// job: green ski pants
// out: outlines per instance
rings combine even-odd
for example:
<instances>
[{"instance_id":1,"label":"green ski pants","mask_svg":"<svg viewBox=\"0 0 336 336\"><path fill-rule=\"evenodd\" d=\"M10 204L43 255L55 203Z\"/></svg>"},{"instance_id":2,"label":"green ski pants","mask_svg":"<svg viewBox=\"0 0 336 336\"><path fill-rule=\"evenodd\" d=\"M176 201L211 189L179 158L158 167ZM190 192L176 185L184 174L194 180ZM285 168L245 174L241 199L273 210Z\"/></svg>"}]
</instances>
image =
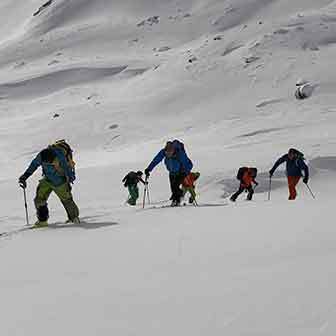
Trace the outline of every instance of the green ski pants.
<instances>
[{"instance_id":1,"label":"green ski pants","mask_svg":"<svg viewBox=\"0 0 336 336\"><path fill-rule=\"evenodd\" d=\"M137 185L130 185L128 186L129 196L128 203L131 205L136 205L136 202L139 197L139 189Z\"/></svg>"},{"instance_id":2,"label":"green ski pants","mask_svg":"<svg viewBox=\"0 0 336 336\"><path fill-rule=\"evenodd\" d=\"M196 195L195 188L193 187L182 187L183 193L183 195L184 197L187 192L191 193L190 194L190 196L194 202L195 198L196 200Z\"/></svg>"},{"instance_id":3,"label":"green ski pants","mask_svg":"<svg viewBox=\"0 0 336 336\"><path fill-rule=\"evenodd\" d=\"M36 195L34 201L37 212L37 216L40 221L46 221L49 217L49 213L48 206L47 202L51 192L55 192L58 197L62 203L68 215L68 219L72 221L75 218L79 217L79 210L76 204L73 200L71 189L70 185L67 183L57 186L52 185L47 179L40 180L37 188Z\"/></svg>"}]
</instances>

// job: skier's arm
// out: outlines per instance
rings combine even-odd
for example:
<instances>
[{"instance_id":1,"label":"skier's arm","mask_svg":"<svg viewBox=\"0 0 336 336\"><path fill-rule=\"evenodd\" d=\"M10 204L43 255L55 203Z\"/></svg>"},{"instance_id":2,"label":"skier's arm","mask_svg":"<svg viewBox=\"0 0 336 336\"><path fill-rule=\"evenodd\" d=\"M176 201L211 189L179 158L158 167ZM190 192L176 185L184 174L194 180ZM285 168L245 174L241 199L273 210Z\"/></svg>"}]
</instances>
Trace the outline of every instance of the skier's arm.
<instances>
[{"instance_id":1,"label":"skier's arm","mask_svg":"<svg viewBox=\"0 0 336 336\"><path fill-rule=\"evenodd\" d=\"M309 178L309 169L305 162L301 159L298 160L298 165L300 169L304 171L304 178L307 182Z\"/></svg>"},{"instance_id":2,"label":"skier's arm","mask_svg":"<svg viewBox=\"0 0 336 336\"><path fill-rule=\"evenodd\" d=\"M165 152L163 148L154 158L147 168L146 170L149 172L150 172L163 160L165 156Z\"/></svg>"},{"instance_id":3,"label":"skier's arm","mask_svg":"<svg viewBox=\"0 0 336 336\"><path fill-rule=\"evenodd\" d=\"M149 182L144 181L142 178L141 178L139 178L139 181L145 185Z\"/></svg>"},{"instance_id":4,"label":"skier's arm","mask_svg":"<svg viewBox=\"0 0 336 336\"><path fill-rule=\"evenodd\" d=\"M122 182L125 188L126 187L128 186L129 178L129 173L123 178Z\"/></svg>"},{"instance_id":5,"label":"skier's arm","mask_svg":"<svg viewBox=\"0 0 336 336\"><path fill-rule=\"evenodd\" d=\"M39 153L33 160L27 169L22 176L24 179L28 179L41 165L42 163L41 156Z\"/></svg>"},{"instance_id":6,"label":"skier's arm","mask_svg":"<svg viewBox=\"0 0 336 336\"><path fill-rule=\"evenodd\" d=\"M286 153L285 155L278 159L275 163L271 170L269 171L270 175L273 175L275 171L278 167L278 166L287 161L287 159L288 155Z\"/></svg>"}]
</instances>

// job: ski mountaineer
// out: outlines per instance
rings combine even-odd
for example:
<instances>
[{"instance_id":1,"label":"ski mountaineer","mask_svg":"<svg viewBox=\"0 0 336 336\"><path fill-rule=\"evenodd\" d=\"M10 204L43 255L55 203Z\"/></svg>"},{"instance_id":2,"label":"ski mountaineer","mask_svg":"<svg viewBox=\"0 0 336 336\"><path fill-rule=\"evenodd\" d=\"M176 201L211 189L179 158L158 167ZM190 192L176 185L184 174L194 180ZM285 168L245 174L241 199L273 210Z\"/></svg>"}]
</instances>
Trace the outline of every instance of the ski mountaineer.
<instances>
[{"instance_id":1,"label":"ski mountaineer","mask_svg":"<svg viewBox=\"0 0 336 336\"><path fill-rule=\"evenodd\" d=\"M296 196L297 196L296 187L302 176L302 171L304 171L303 183L307 184L309 179L309 171L308 167L304 161L304 156L301 152L294 148L290 148L287 154L284 155L277 160L272 168L269 173L271 179L273 175L278 166L286 162L286 171L288 183L289 195L289 200L295 200Z\"/></svg>"},{"instance_id":2,"label":"ski mountaineer","mask_svg":"<svg viewBox=\"0 0 336 336\"><path fill-rule=\"evenodd\" d=\"M197 205L196 198L195 183L198 179L200 177L200 173L198 172L190 172L189 175L188 175L183 179L182 184L183 197L185 197L186 193L189 192L190 196L188 201L190 205L196 202L196 206Z\"/></svg>"},{"instance_id":3,"label":"ski mountaineer","mask_svg":"<svg viewBox=\"0 0 336 336\"><path fill-rule=\"evenodd\" d=\"M37 213L38 221L33 225L36 227L43 227L48 226L49 211L47 201L52 191L54 191L63 204L68 216L68 221L78 224L80 222L79 217L79 210L73 199L71 191L71 185L75 179L75 173L74 168L70 164L63 149L56 145L51 145L44 149L37 155L23 175L19 179L19 183L22 188L26 188L27 184L26 181L41 165L43 173L43 178L39 181L34 202Z\"/></svg>"},{"instance_id":4,"label":"ski mountaineer","mask_svg":"<svg viewBox=\"0 0 336 336\"><path fill-rule=\"evenodd\" d=\"M139 193L138 182L142 182L145 186L148 182L143 181L142 176L143 175L142 171L136 171L138 172L131 171L124 177L122 181L124 184L124 186L128 188L129 193L129 197L127 201L128 204L134 206L136 205L136 202L139 197Z\"/></svg>"},{"instance_id":5,"label":"ski mountaineer","mask_svg":"<svg viewBox=\"0 0 336 336\"><path fill-rule=\"evenodd\" d=\"M248 193L246 199L250 201L253 197L254 191L252 184L253 182L257 187L259 183L255 180L257 173L257 169L255 168L247 167L243 167L238 170L237 178L240 182L239 188L230 198L231 202L235 202L239 195L245 191L249 192Z\"/></svg>"},{"instance_id":6,"label":"ski mountaineer","mask_svg":"<svg viewBox=\"0 0 336 336\"><path fill-rule=\"evenodd\" d=\"M146 180L150 175L150 174L155 167L163 160L167 169L169 173L169 177L171 190L172 193L171 198L172 202L171 206L179 206L183 195L183 191L180 187L185 177L188 176L192 169L193 165L192 161L188 157L184 148L184 144L176 139L172 141L168 141L163 149L162 148L149 165L145 170Z\"/></svg>"}]
</instances>

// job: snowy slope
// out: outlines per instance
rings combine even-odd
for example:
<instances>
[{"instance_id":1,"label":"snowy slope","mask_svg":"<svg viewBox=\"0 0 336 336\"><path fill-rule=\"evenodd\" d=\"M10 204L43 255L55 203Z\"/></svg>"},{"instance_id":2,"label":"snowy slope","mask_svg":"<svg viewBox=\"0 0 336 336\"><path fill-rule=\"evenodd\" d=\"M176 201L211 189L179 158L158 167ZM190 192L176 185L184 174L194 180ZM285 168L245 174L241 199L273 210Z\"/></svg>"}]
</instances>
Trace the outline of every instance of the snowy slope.
<instances>
[{"instance_id":1,"label":"snowy slope","mask_svg":"<svg viewBox=\"0 0 336 336\"><path fill-rule=\"evenodd\" d=\"M0 232L13 232L0 237L2 275L0 280L2 335L112 335L205 335L335 335L334 270L333 183L336 174L335 102L336 74L333 70L336 37L336 1L290 0L159 0L115 1L55 0L37 15L33 16L44 1L30 0L17 2L3 0L0 5L1 30L0 35L0 189L3 194L0 213ZM50 201L52 228L17 233L25 223L21 192L17 186L17 179L40 149L57 138L66 138L74 146L78 178L73 190L85 223L78 227L58 224L66 217L55 196ZM199 208L155 209L127 208L124 203L127 196L120 179L131 169L143 169L166 141L173 138L183 139L197 170L201 172L199 184ZM293 146L303 150L311 167L311 186L316 194L314 201L303 184L299 189L299 199L292 204L287 201L286 180L281 172L274 178L271 202L267 201L268 171L276 158ZM259 167L259 185L253 203L243 202L243 195L237 204L228 204L225 198L237 188L236 171L241 164ZM152 201L159 207L169 198L167 172L160 165L152 175L150 189ZM300 77L316 85L312 97L301 102L294 98L295 84ZM28 182L30 221L34 221L33 198L39 176L37 172Z\"/></svg>"}]
</instances>

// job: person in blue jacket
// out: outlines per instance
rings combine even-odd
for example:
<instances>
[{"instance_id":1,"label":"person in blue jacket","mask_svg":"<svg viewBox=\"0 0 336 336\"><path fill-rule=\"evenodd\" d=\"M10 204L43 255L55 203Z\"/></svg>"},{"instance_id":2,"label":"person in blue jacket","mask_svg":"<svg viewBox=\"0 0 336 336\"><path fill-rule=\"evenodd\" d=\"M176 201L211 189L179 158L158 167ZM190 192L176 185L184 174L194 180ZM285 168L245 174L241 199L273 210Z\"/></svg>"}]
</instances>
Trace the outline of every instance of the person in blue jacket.
<instances>
[{"instance_id":1,"label":"person in blue jacket","mask_svg":"<svg viewBox=\"0 0 336 336\"><path fill-rule=\"evenodd\" d=\"M303 182L307 185L309 178L309 171L308 167L304 161L304 154L294 148L290 148L287 154L284 155L277 160L272 168L269 172L271 179L277 167L286 162L286 173L288 181L289 196L288 200L295 200L297 194L296 190L296 186L300 180L304 173Z\"/></svg>"},{"instance_id":2,"label":"person in blue jacket","mask_svg":"<svg viewBox=\"0 0 336 336\"><path fill-rule=\"evenodd\" d=\"M70 165L63 150L60 148L49 146L40 152L31 163L25 172L19 179L19 183L22 188L26 188L27 184L26 181L41 165L43 174L43 178L39 181L34 202L36 208L38 221L35 224L36 227L48 226L49 213L47 201L52 191L54 191L62 203L67 213L69 221L75 223L79 223L79 210L73 199L71 191L71 184L76 180L74 167Z\"/></svg>"},{"instance_id":3,"label":"person in blue jacket","mask_svg":"<svg viewBox=\"0 0 336 336\"><path fill-rule=\"evenodd\" d=\"M171 190L172 194L171 198L172 202L172 206L179 206L183 195L183 191L180 187L184 179L191 171L193 167L193 163L188 157L184 148L184 144L177 140L172 141L168 141L163 149L159 151L159 152L145 170L146 179L148 178L153 169L163 160L167 169L169 173L169 177Z\"/></svg>"}]
</instances>

